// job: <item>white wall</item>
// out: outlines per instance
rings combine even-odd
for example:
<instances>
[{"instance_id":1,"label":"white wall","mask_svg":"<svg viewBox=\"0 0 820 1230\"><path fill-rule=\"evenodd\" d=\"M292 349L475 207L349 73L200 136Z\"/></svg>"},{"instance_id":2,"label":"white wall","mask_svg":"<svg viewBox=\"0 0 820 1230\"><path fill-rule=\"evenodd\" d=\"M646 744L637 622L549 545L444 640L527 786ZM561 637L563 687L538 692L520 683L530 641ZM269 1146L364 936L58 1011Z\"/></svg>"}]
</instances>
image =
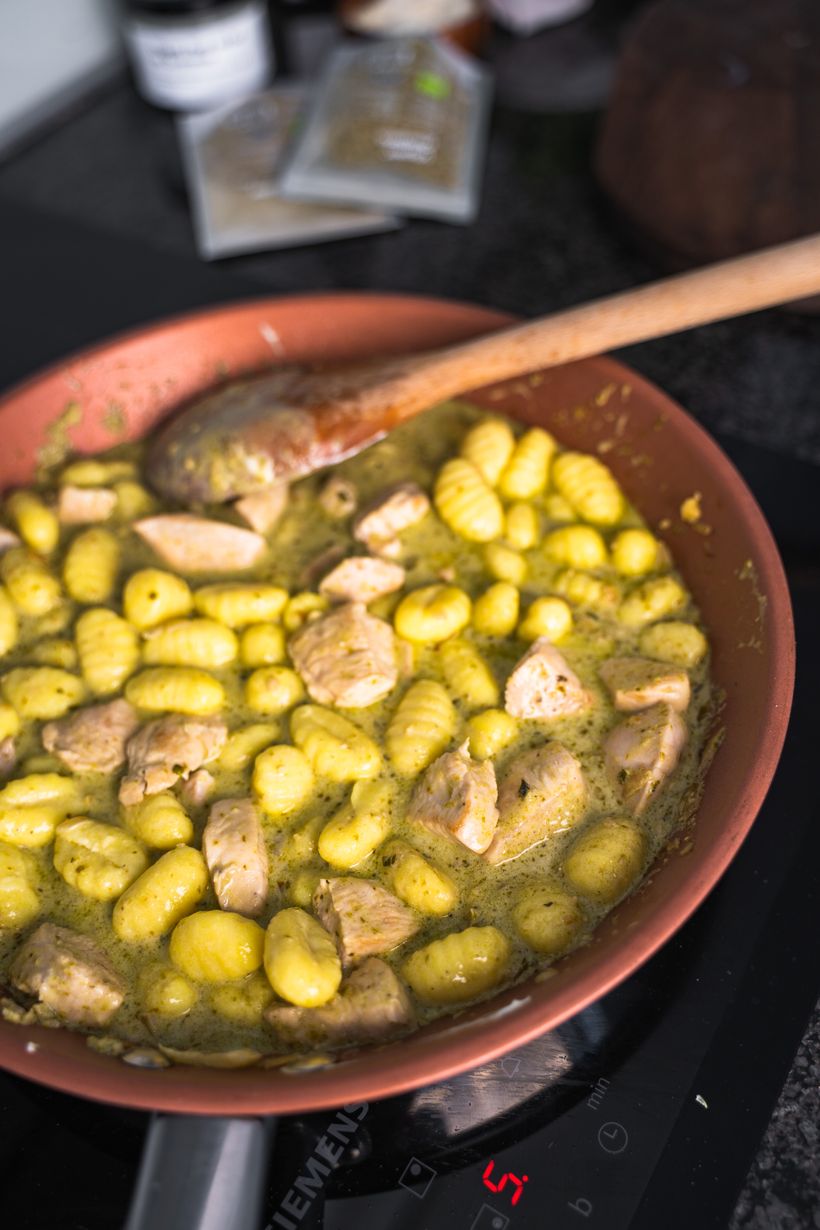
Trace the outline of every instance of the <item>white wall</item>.
<instances>
[{"instance_id":1,"label":"white wall","mask_svg":"<svg viewBox=\"0 0 820 1230\"><path fill-rule=\"evenodd\" d=\"M45 120L53 112L105 77L121 58L118 32L119 8L117 0L0 0L0 150Z\"/></svg>"}]
</instances>

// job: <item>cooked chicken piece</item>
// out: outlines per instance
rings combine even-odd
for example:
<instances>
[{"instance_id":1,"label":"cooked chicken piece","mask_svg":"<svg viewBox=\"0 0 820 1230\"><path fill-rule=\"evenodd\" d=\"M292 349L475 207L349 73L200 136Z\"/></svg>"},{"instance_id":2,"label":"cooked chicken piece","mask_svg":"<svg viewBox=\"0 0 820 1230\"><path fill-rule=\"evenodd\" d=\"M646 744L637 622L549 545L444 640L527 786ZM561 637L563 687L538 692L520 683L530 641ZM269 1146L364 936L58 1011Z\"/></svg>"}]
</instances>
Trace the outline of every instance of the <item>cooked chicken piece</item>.
<instances>
[{"instance_id":1,"label":"cooked chicken piece","mask_svg":"<svg viewBox=\"0 0 820 1230\"><path fill-rule=\"evenodd\" d=\"M581 820L586 809L588 793L580 762L559 742L550 742L523 753L512 761L499 784L498 797L499 821L492 842L483 856L494 865L516 857L546 839L567 831Z\"/></svg>"},{"instance_id":2,"label":"cooked chicken piece","mask_svg":"<svg viewBox=\"0 0 820 1230\"><path fill-rule=\"evenodd\" d=\"M471 759L466 741L459 749L442 755L430 765L413 793L407 815L410 821L419 823L434 831L453 838L475 853L484 853L492 842L498 820L497 785L493 763L490 759L479 761Z\"/></svg>"},{"instance_id":3,"label":"cooked chicken piece","mask_svg":"<svg viewBox=\"0 0 820 1230\"><path fill-rule=\"evenodd\" d=\"M166 564L179 571L189 573L204 571L212 573L236 571L249 568L257 562L266 549L265 539L256 532L211 519L182 513L154 516L134 522L133 528L156 552Z\"/></svg>"},{"instance_id":4,"label":"cooked chicken piece","mask_svg":"<svg viewBox=\"0 0 820 1230\"><path fill-rule=\"evenodd\" d=\"M136 710L124 699L116 700L82 709L62 719L45 723L41 735L44 748L55 756L72 772L91 772L111 773L119 768L126 760L126 744L139 726Z\"/></svg>"},{"instance_id":5,"label":"cooked chicken piece","mask_svg":"<svg viewBox=\"0 0 820 1230\"><path fill-rule=\"evenodd\" d=\"M19 546L21 541L18 535L11 530L4 526L0 526L0 554L1 554L13 547Z\"/></svg>"},{"instance_id":6,"label":"cooked chicken piece","mask_svg":"<svg viewBox=\"0 0 820 1230\"><path fill-rule=\"evenodd\" d=\"M392 627L386 622L368 613L364 605L357 602L343 605L326 615L306 625L290 639L288 647L290 655L312 699L322 704L336 705L343 708L359 708L371 705L389 693L397 682L395 639Z\"/></svg>"},{"instance_id":7,"label":"cooked chicken piece","mask_svg":"<svg viewBox=\"0 0 820 1230\"><path fill-rule=\"evenodd\" d=\"M687 724L676 711L666 704L659 703L624 720L611 731L604 742L604 752L607 769L612 779L622 786L624 803L634 815L640 815L664 781L674 770L688 738Z\"/></svg>"},{"instance_id":8,"label":"cooked chicken piece","mask_svg":"<svg viewBox=\"0 0 820 1230\"><path fill-rule=\"evenodd\" d=\"M187 807L196 807L202 805L207 799L215 786L215 778L207 769L201 768L192 774L181 786L178 793L181 801Z\"/></svg>"},{"instance_id":9,"label":"cooked chicken piece","mask_svg":"<svg viewBox=\"0 0 820 1230\"><path fill-rule=\"evenodd\" d=\"M366 957L388 952L402 944L419 930L420 921L417 915L377 881L350 876L320 880L313 897L314 910L323 924L335 937L344 969L354 965Z\"/></svg>"},{"instance_id":10,"label":"cooked chicken piece","mask_svg":"<svg viewBox=\"0 0 820 1230\"><path fill-rule=\"evenodd\" d=\"M0 742L0 778L7 778L14 770L17 763L17 753L14 739L12 736L8 736Z\"/></svg>"},{"instance_id":11,"label":"cooked chicken piece","mask_svg":"<svg viewBox=\"0 0 820 1230\"><path fill-rule=\"evenodd\" d=\"M645 709L654 704L664 702L677 711L684 711L689 704L691 693L689 678L686 671L668 664L640 657L609 658L599 669L600 676L611 694L616 709L629 712Z\"/></svg>"},{"instance_id":12,"label":"cooked chicken piece","mask_svg":"<svg viewBox=\"0 0 820 1230\"><path fill-rule=\"evenodd\" d=\"M288 483L282 483L267 490L246 496L236 501L234 507L241 517L256 531L261 534L266 534L273 528L283 513L288 503Z\"/></svg>"},{"instance_id":13,"label":"cooked chicken piece","mask_svg":"<svg viewBox=\"0 0 820 1230\"><path fill-rule=\"evenodd\" d=\"M370 957L350 973L333 999L323 1007L303 1008L276 1003L267 1008L264 1015L267 1022L276 1032L280 1042L302 1046L335 1045L383 1041L408 1031L415 1025L415 1016L408 992L389 965L377 957Z\"/></svg>"},{"instance_id":14,"label":"cooked chicken piece","mask_svg":"<svg viewBox=\"0 0 820 1230\"><path fill-rule=\"evenodd\" d=\"M405 570L399 565L368 556L347 558L337 565L322 581L319 587L320 592L334 600L351 601L367 604L380 596L394 592L403 586L405 579Z\"/></svg>"},{"instance_id":15,"label":"cooked chicken piece","mask_svg":"<svg viewBox=\"0 0 820 1230\"><path fill-rule=\"evenodd\" d=\"M80 487L67 485L60 488L57 512L60 522L67 525L101 522L107 520L113 512L117 502L117 497L115 492L106 488L96 487Z\"/></svg>"},{"instance_id":16,"label":"cooked chicken piece","mask_svg":"<svg viewBox=\"0 0 820 1230\"><path fill-rule=\"evenodd\" d=\"M393 541L398 533L420 521L429 512L430 504L428 497L418 485L412 482L404 482L385 492L360 513L353 525L353 536L378 553L382 553L382 548Z\"/></svg>"},{"instance_id":17,"label":"cooked chicken piece","mask_svg":"<svg viewBox=\"0 0 820 1230\"><path fill-rule=\"evenodd\" d=\"M37 999L69 1024L89 1027L106 1025L114 1015L124 999L125 985L113 968L105 954L92 939L74 931L45 922L33 932L17 952L9 972L10 983L18 990Z\"/></svg>"},{"instance_id":18,"label":"cooked chicken piece","mask_svg":"<svg viewBox=\"0 0 820 1230\"><path fill-rule=\"evenodd\" d=\"M221 908L251 917L258 915L265 906L268 890L268 858L262 826L257 809L251 800L247 798L221 800L212 806L203 834L202 849L211 877L215 893Z\"/></svg>"},{"instance_id":19,"label":"cooked chicken piece","mask_svg":"<svg viewBox=\"0 0 820 1230\"><path fill-rule=\"evenodd\" d=\"M119 800L125 806L137 804L145 797L171 787L180 778L186 779L194 771L217 758L227 738L227 728L220 718L197 718L179 715L170 715L145 724L127 743L128 772L120 784Z\"/></svg>"},{"instance_id":20,"label":"cooked chicken piece","mask_svg":"<svg viewBox=\"0 0 820 1230\"><path fill-rule=\"evenodd\" d=\"M549 719L580 714L593 705L593 696L583 685L558 651L546 637L539 637L515 666L507 682L505 696L505 706L508 713L517 718Z\"/></svg>"}]
</instances>

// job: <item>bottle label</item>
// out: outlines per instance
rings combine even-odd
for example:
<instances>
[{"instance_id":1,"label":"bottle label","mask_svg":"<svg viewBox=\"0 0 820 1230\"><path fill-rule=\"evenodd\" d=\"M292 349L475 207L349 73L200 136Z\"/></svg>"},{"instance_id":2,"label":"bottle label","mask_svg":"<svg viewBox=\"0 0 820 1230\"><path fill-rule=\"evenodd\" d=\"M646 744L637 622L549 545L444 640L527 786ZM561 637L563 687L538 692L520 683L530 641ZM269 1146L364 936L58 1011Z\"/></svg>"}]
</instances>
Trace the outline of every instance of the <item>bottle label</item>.
<instances>
[{"instance_id":1,"label":"bottle label","mask_svg":"<svg viewBox=\"0 0 820 1230\"><path fill-rule=\"evenodd\" d=\"M145 98L160 106L190 110L214 107L262 88L269 83L272 73L272 48L265 6L262 0L253 0L226 13L210 13L207 17L163 19L130 18L124 30L138 87Z\"/></svg>"}]
</instances>

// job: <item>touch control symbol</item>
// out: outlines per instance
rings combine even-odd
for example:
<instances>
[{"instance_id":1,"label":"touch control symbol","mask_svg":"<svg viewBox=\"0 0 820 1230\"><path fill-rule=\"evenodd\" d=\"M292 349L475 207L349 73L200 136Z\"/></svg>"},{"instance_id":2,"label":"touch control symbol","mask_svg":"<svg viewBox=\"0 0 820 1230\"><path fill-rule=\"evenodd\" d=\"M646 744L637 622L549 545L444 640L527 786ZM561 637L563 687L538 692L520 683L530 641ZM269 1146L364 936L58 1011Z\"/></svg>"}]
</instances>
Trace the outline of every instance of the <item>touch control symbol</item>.
<instances>
[{"instance_id":1,"label":"touch control symbol","mask_svg":"<svg viewBox=\"0 0 820 1230\"><path fill-rule=\"evenodd\" d=\"M509 1218L505 1215L487 1204L483 1204L472 1224L469 1230L505 1230L509 1225Z\"/></svg>"},{"instance_id":2,"label":"touch control symbol","mask_svg":"<svg viewBox=\"0 0 820 1230\"><path fill-rule=\"evenodd\" d=\"M602 1149L611 1154L621 1154L627 1147L629 1138L626 1129L619 1123L615 1121L609 1121L601 1126L598 1132L598 1142Z\"/></svg>"},{"instance_id":3,"label":"touch control symbol","mask_svg":"<svg viewBox=\"0 0 820 1230\"><path fill-rule=\"evenodd\" d=\"M417 1198L422 1199L427 1193L437 1173L425 1163L416 1158L412 1157L406 1166L399 1180L399 1185Z\"/></svg>"}]
</instances>

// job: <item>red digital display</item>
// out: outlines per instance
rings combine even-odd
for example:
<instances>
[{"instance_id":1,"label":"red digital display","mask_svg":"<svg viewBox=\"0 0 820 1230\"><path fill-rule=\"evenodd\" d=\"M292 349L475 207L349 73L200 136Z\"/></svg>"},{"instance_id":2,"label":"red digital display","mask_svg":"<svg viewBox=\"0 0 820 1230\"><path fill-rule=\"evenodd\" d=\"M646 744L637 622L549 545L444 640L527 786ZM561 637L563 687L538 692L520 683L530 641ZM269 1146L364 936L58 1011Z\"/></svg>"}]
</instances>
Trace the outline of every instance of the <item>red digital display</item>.
<instances>
[{"instance_id":1,"label":"red digital display","mask_svg":"<svg viewBox=\"0 0 820 1230\"><path fill-rule=\"evenodd\" d=\"M526 1174L520 1177L511 1172L506 1172L499 1177L496 1183L491 1177L495 1164L494 1159L487 1164L483 1174L483 1181L485 1186L494 1193L501 1193L509 1183L513 1189L510 1205L515 1206L518 1202L523 1192L523 1185L529 1180Z\"/></svg>"}]
</instances>

